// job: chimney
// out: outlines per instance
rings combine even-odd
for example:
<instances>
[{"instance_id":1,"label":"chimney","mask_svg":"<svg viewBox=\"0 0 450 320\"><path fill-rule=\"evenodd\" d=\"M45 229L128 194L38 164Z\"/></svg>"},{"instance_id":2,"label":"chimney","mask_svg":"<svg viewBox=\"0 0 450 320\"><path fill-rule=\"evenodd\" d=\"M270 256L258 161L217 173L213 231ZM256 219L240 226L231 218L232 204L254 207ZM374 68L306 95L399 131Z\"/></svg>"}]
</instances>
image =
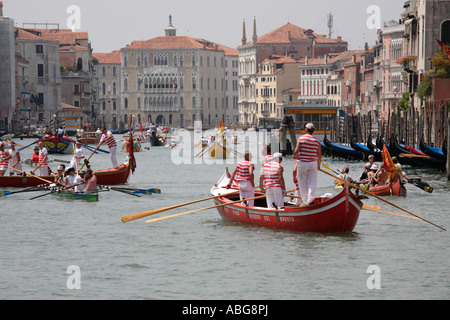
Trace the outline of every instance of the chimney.
<instances>
[{"instance_id":1,"label":"chimney","mask_svg":"<svg viewBox=\"0 0 450 320\"><path fill-rule=\"evenodd\" d=\"M3 3L4 2L0 1L0 17L3 17Z\"/></svg>"},{"instance_id":2,"label":"chimney","mask_svg":"<svg viewBox=\"0 0 450 320\"><path fill-rule=\"evenodd\" d=\"M324 64L327 64L328 55L329 54L325 53L324 58Z\"/></svg>"}]
</instances>

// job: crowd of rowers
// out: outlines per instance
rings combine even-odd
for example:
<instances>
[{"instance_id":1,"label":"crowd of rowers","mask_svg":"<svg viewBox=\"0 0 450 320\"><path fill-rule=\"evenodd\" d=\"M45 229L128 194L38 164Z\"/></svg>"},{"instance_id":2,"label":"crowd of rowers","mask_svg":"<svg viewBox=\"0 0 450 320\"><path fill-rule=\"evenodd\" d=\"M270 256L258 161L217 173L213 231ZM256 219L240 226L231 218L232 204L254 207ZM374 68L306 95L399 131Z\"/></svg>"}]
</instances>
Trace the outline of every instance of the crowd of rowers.
<instances>
[{"instance_id":1,"label":"crowd of rowers","mask_svg":"<svg viewBox=\"0 0 450 320\"><path fill-rule=\"evenodd\" d=\"M334 182L338 186L343 184L342 180L355 184L365 189L369 189L370 187L381 186L393 183L390 179L388 172L385 170L383 162L379 165L376 163L373 155L369 155L368 161L364 166L363 171L360 175L356 180L349 174L349 168L350 167L346 166L340 170L340 174L337 177L341 179ZM397 158L393 155L392 160L397 170L398 175L400 178L400 182L403 184L410 182L410 179L404 171L402 171L401 166L398 162Z\"/></svg>"},{"instance_id":2,"label":"crowd of rowers","mask_svg":"<svg viewBox=\"0 0 450 320\"><path fill-rule=\"evenodd\" d=\"M75 143L76 146L74 154L70 163L66 168L64 164L59 165L56 172L52 172L51 168L48 165L48 151L44 146L43 142L39 142L35 149L29 162L32 166L36 165L36 168L30 172L31 177L39 169L39 176L52 183L57 186L61 186L70 191L79 192L83 192L86 194L94 194L98 192L97 187L97 179L92 170L89 162L84 156L80 141ZM0 142L0 176L4 176L9 168L9 175L12 176L16 175L20 176L27 175L22 169L20 152L15 147L15 142L9 142L10 150L6 151L4 142ZM84 164L80 165L82 160L84 160ZM86 170L82 169L86 166ZM50 176L52 179L48 180Z\"/></svg>"},{"instance_id":3,"label":"crowd of rowers","mask_svg":"<svg viewBox=\"0 0 450 320\"><path fill-rule=\"evenodd\" d=\"M317 173L320 168L322 159L321 146L320 141L313 135L315 128L312 123L305 124L305 134L299 137L293 157L297 160L294 167L293 174L293 181L296 186L295 193L296 199L296 204L300 207L306 207L314 204L317 184ZM263 151L264 158L263 160L259 182L259 187L266 196L267 209L283 209L285 204L284 198L286 194L286 186L284 176L284 169L282 165L283 157L282 153L277 153L271 154L271 148L269 143ZM255 172L255 165L251 162L252 156L248 150L244 154L244 160L239 162L232 174L226 188L238 188L241 200L254 198L255 192L255 186L254 182ZM247 200L247 206L254 206L254 200Z\"/></svg>"}]
</instances>

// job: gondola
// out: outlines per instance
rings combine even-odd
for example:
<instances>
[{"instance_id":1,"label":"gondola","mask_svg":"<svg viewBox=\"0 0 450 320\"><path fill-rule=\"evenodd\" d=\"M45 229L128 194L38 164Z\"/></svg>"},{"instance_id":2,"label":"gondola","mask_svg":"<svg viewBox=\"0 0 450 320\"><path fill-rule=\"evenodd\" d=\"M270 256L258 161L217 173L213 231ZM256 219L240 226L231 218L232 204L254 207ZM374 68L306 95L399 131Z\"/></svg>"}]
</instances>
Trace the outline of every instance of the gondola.
<instances>
[{"instance_id":1,"label":"gondola","mask_svg":"<svg viewBox=\"0 0 450 320\"><path fill-rule=\"evenodd\" d=\"M431 147L425 144L424 138L423 134L420 141L420 148L422 152L431 157L441 161L447 161L447 147L446 149L447 143L447 139L444 140L443 147L442 149Z\"/></svg>"},{"instance_id":2,"label":"gondola","mask_svg":"<svg viewBox=\"0 0 450 320\"><path fill-rule=\"evenodd\" d=\"M398 160L402 164L409 165L415 167L433 168L437 169L441 171L445 171L446 162L438 160L434 158L430 157L423 153L413 148L408 146L400 145L397 140L395 136L390 139L390 146L393 151L393 155L396 155Z\"/></svg>"},{"instance_id":3,"label":"gondola","mask_svg":"<svg viewBox=\"0 0 450 320\"><path fill-rule=\"evenodd\" d=\"M382 159L382 157L381 152L374 152L366 145L357 143L356 140L356 136L353 136L350 143L352 148L364 154L366 159L369 155L373 155L376 162L377 161L381 161Z\"/></svg>"},{"instance_id":4,"label":"gondola","mask_svg":"<svg viewBox=\"0 0 450 320\"><path fill-rule=\"evenodd\" d=\"M306 232L335 233L352 232L356 226L363 203L347 188L343 188L339 194L333 197L317 197L312 205L301 208L288 202L285 203L285 208L276 210L267 208L265 198L255 200L254 206L250 207L242 203L235 203L231 204L231 202L239 200L239 194L230 194L230 189L223 188L228 182L230 177L226 172L222 177L217 184L212 187L211 192L214 196L223 195L214 200L216 205L225 205L217 208L219 213L223 220L230 222L275 229L293 230L299 232ZM257 192L256 196L263 195Z\"/></svg>"},{"instance_id":5,"label":"gondola","mask_svg":"<svg viewBox=\"0 0 450 320\"><path fill-rule=\"evenodd\" d=\"M364 155L360 152L352 148L352 147L337 143L333 143L328 140L326 132L323 141L323 142L330 150L331 148L331 154L334 156L350 160L362 160Z\"/></svg>"},{"instance_id":6,"label":"gondola","mask_svg":"<svg viewBox=\"0 0 450 320\"><path fill-rule=\"evenodd\" d=\"M369 136L367 140L367 146L377 160L378 159L382 159L382 151L373 143L372 139L373 139L371 134L369 134ZM382 160L378 160L380 161Z\"/></svg>"},{"instance_id":7,"label":"gondola","mask_svg":"<svg viewBox=\"0 0 450 320\"><path fill-rule=\"evenodd\" d=\"M152 132L150 136L150 142L151 146L164 146L166 143L166 139L155 132Z\"/></svg>"}]
</instances>

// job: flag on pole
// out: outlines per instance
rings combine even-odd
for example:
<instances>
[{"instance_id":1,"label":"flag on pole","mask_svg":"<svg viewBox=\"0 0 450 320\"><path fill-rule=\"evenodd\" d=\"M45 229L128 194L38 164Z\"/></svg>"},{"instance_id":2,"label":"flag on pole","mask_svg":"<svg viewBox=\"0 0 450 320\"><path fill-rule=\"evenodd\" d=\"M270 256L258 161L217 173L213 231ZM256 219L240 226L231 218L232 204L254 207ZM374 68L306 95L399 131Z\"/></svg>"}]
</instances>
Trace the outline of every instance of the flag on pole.
<instances>
[{"instance_id":1,"label":"flag on pole","mask_svg":"<svg viewBox=\"0 0 450 320\"><path fill-rule=\"evenodd\" d=\"M388 174L391 180L392 181L393 181L397 173L397 169L394 163L386 146L387 145L383 145L382 157L384 166L384 169Z\"/></svg>"},{"instance_id":2,"label":"flag on pole","mask_svg":"<svg viewBox=\"0 0 450 320\"><path fill-rule=\"evenodd\" d=\"M448 46L438 39L436 39L439 44L443 50L446 54L449 59L450 59L450 47Z\"/></svg>"}]
</instances>

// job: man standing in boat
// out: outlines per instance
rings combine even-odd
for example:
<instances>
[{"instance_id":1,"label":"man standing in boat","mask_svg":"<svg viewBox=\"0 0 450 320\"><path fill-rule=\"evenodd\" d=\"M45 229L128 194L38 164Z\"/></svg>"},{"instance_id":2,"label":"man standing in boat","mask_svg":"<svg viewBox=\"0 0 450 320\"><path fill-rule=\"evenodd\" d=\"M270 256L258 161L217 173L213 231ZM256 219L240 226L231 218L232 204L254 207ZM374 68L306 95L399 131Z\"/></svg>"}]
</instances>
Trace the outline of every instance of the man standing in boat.
<instances>
[{"instance_id":1,"label":"man standing in boat","mask_svg":"<svg viewBox=\"0 0 450 320\"><path fill-rule=\"evenodd\" d=\"M0 176L4 176L7 170L9 165L9 161L11 157L10 154L5 151L4 147L4 143L0 141Z\"/></svg>"},{"instance_id":2,"label":"man standing in boat","mask_svg":"<svg viewBox=\"0 0 450 320\"><path fill-rule=\"evenodd\" d=\"M317 173L320 168L322 159L321 146L320 142L313 134L315 130L314 124L308 123L305 127L305 134L299 137L294 153L293 157L299 160L298 167L298 177L299 189L302 200L300 207L304 207L309 205L314 201L317 184Z\"/></svg>"},{"instance_id":3,"label":"man standing in boat","mask_svg":"<svg viewBox=\"0 0 450 320\"><path fill-rule=\"evenodd\" d=\"M118 166L116 155L117 143L113 135L110 131L103 127L102 129L101 127L102 136L99 143L98 148L99 148L105 141L108 146L110 151L111 160L113 168L117 168Z\"/></svg>"},{"instance_id":4,"label":"man standing in boat","mask_svg":"<svg viewBox=\"0 0 450 320\"><path fill-rule=\"evenodd\" d=\"M245 151L244 156L244 160L239 162L236 167L233 173L227 186L229 189L235 179L238 183L240 195L240 199L246 199L255 197L254 184L254 165L251 161L251 154L249 151ZM254 200L248 200L248 206L254 206Z\"/></svg>"},{"instance_id":5,"label":"man standing in boat","mask_svg":"<svg viewBox=\"0 0 450 320\"><path fill-rule=\"evenodd\" d=\"M283 175L284 170L281 164L282 160L282 153L275 153L272 158L272 160L266 163L263 168L263 173L264 189L266 193L266 197L267 207L270 209L280 209L284 207L284 195L286 190L285 183Z\"/></svg>"},{"instance_id":6,"label":"man standing in boat","mask_svg":"<svg viewBox=\"0 0 450 320\"><path fill-rule=\"evenodd\" d=\"M80 164L81 160L85 158L84 155L84 153L82 149L81 144L78 140L75 144L75 148L74 155L68 167L68 169L71 168L75 168L77 171L80 167Z\"/></svg>"},{"instance_id":7,"label":"man standing in boat","mask_svg":"<svg viewBox=\"0 0 450 320\"><path fill-rule=\"evenodd\" d=\"M32 173L34 173L39 167L39 176L47 176L49 175L48 170L48 151L45 147L43 142L41 140L38 144L39 150L39 162L37 166Z\"/></svg>"}]
</instances>

